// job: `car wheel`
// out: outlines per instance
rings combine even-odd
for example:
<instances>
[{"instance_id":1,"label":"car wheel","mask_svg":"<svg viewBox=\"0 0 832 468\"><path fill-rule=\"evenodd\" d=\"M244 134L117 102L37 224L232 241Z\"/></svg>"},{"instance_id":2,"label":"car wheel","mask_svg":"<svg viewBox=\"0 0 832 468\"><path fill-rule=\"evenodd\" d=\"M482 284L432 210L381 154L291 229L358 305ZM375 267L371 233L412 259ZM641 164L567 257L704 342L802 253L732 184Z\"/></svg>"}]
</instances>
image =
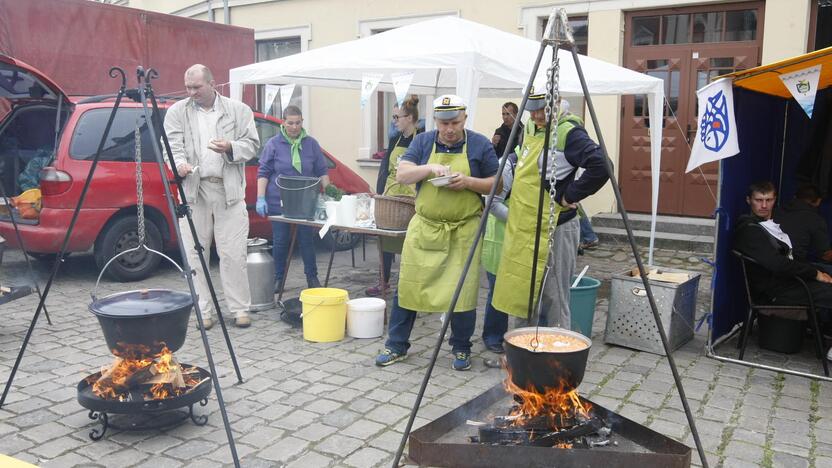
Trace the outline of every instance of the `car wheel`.
<instances>
[{"instance_id":1,"label":"car wheel","mask_svg":"<svg viewBox=\"0 0 832 468\"><path fill-rule=\"evenodd\" d=\"M349 250L357 246L360 241L360 235L344 231L331 230L320 240L327 250L330 250L334 243L336 251L340 251Z\"/></svg>"},{"instance_id":2,"label":"car wheel","mask_svg":"<svg viewBox=\"0 0 832 468\"><path fill-rule=\"evenodd\" d=\"M139 237L136 218L129 216L125 216L108 223L96 241L94 251L95 260L99 270L104 268L108 261L118 254L139 245ZM110 264L106 271L109 276L120 282L137 281L147 278L155 271L162 257L145 250L124 254ZM159 229L149 218L145 220L146 233L146 246L154 250L161 251L162 241Z\"/></svg>"}]
</instances>

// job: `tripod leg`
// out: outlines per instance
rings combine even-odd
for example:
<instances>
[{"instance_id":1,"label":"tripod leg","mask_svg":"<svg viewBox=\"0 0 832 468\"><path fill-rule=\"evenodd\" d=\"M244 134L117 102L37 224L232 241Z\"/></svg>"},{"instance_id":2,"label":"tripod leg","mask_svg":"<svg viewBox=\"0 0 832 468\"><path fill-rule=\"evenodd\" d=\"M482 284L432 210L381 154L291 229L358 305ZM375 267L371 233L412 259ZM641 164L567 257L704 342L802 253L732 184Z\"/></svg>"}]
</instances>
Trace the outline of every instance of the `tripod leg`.
<instances>
[{"instance_id":1,"label":"tripod leg","mask_svg":"<svg viewBox=\"0 0 832 468\"><path fill-rule=\"evenodd\" d=\"M173 223L177 236L177 241L182 258L183 268L191 295L195 300L195 308L202 341L211 374L215 392L219 405L231 454L235 467L239 468L240 464L220 384L216 367L198 304L196 291L192 275L186 273L191 271L188 261L187 253L185 249L179 223ZM147 104L148 94L152 97L153 93L149 83L150 79L156 72L151 69L145 76L145 86L139 88L145 119L149 123L148 128L152 141L159 141L153 119ZM170 215L176 218L177 214L169 184L162 184ZM162 180L166 180L167 176L160 150L157 145L153 145L157 164ZM140 69L138 76L142 77L143 70ZM229 347L230 355L234 356L233 350ZM162 132L165 142L167 136ZM175 172L175 163L173 166ZM226 342L230 345L230 341Z\"/></svg>"},{"instance_id":2,"label":"tripod leg","mask_svg":"<svg viewBox=\"0 0 832 468\"><path fill-rule=\"evenodd\" d=\"M13 213L10 212L10 216L15 232L16 238L24 257L31 280L34 284L37 293L40 300L43 295L39 286L39 283L32 267L31 260L25 248L22 236L17 222ZM4 201L7 207L12 206L1 180L0 181L0 196ZM49 325L53 325L44 302L43 310L46 318Z\"/></svg>"}]
</instances>

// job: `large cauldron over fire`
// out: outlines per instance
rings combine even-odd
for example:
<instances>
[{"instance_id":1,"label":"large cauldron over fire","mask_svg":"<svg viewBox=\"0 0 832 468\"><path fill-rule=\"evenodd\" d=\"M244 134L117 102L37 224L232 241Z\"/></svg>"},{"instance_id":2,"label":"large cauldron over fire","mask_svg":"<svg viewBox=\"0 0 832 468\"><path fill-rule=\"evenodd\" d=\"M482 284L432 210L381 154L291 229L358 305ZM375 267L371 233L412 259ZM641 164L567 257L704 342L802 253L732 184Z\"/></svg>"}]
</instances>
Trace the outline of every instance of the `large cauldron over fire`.
<instances>
[{"instance_id":1,"label":"large cauldron over fire","mask_svg":"<svg viewBox=\"0 0 832 468\"><path fill-rule=\"evenodd\" d=\"M525 327L509 331L504 336L504 341L507 364L512 381L518 388L543 394L552 389L558 389L564 393L574 390L582 381L590 348L592 344L591 340L577 332L555 327Z\"/></svg>"},{"instance_id":2,"label":"large cauldron over fire","mask_svg":"<svg viewBox=\"0 0 832 468\"><path fill-rule=\"evenodd\" d=\"M187 293L161 289L147 289L113 294L93 301L89 307L90 311L97 316L109 349L117 356L138 359L156 356L166 347L172 353L181 348L186 338L188 321L193 304L192 296Z\"/></svg>"}]
</instances>

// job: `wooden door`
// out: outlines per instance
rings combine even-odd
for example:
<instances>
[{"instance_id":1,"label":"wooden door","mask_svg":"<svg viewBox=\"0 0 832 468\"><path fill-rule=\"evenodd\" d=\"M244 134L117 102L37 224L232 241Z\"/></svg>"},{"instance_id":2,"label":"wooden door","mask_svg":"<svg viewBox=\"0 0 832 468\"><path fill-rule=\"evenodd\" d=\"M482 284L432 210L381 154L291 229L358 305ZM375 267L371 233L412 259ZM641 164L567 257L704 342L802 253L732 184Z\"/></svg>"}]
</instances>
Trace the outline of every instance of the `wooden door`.
<instances>
[{"instance_id":1,"label":"wooden door","mask_svg":"<svg viewBox=\"0 0 832 468\"><path fill-rule=\"evenodd\" d=\"M662 114L663 133L661 148L660 193L658 209L661 214L710 217L715 207L718 176L718 162L704 165L686 175L685 171L698 124L696 91L716 76L759 65L762 36L762 5L759 1L729 5L718 5L629 13L626 18L624 63L626 67L664 80L666 100ZM651 174L648 106L645 96L628 96L623 99L619 169L619 179L625 206L628 211L647 212L651 210Z\"/></svg>"}]
</instances>

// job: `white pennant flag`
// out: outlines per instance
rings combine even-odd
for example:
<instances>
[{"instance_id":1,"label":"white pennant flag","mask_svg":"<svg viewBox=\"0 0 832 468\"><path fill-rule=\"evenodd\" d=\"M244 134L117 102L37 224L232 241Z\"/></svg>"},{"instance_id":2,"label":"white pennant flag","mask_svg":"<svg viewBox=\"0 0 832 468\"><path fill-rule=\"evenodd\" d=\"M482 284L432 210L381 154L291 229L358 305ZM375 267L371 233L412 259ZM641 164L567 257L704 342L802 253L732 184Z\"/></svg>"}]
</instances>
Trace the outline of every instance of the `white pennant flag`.
<instances>
[{"instance_id":1,"label":"white pennant flag","mask_svg":"<svg viewBox=\"0 0 832 468\"><path fill-rule=\"evenodd\" d=\"M265 85L265 106L264 108L267 114L270 114L273 103L279 92L280 87L276 85Z\"/></svg>"},{"instance_id":2,"label":"white pennant flag","mask_svg":"<svg viewBox=\"0 0 832 468\"><path fill-rule=\"evenodd\" d=\"M698 126L686 172L687 173L703 164L726 158L735 155L739 152L736 123L734 115L732 81L728 79L721 79L701 88L697 92L699 114L697 120Z\"/></svg>"},{"instance_id":3,"label":"white pennant flag","mask_svg":"<svg viewBox=\"0 0 832 468\"><path fill-rule=\"evenodd\" d=\"M371 95L378 85L383 75L380 73L364 73L362 77L362 84L361 89L360 104L362 109L364 108Z\"/></svg>"},{"instance_id":4,"label":"white pennant flag","mask_svg":"<svg viewBox=\"0 0 832 468\"><path fill-rule=\"evenodd\" d=\"M289 105L295 89L295 84L289 84L280 86L281 111L281 115L285 110L288 105Z\"/></svg>"},{"instance_id":5,"label":"white pennant flag","mask_svg":"<svg viewBox=\"0 0 832 468\"><path fill-rule=\"evenodd\" d=\"M391 78L397 101L399 107L401 107L406 97L414 76L414 73L410 72L405 72L403 73L395 73L391 74Z\"/></svg>"},{"instance_id":6,"label":"white pennant flag","mask_svg":"<svg viewBox=\"0 0 832 468\"><path fill-rule=\"evenodd\" d=\"M784 75L780 75L780 77L786 87L798 103L806 113L811 120L813 111L821 69L821 65L817 65L812 67Z\"/></svg>"}]
</instances>

